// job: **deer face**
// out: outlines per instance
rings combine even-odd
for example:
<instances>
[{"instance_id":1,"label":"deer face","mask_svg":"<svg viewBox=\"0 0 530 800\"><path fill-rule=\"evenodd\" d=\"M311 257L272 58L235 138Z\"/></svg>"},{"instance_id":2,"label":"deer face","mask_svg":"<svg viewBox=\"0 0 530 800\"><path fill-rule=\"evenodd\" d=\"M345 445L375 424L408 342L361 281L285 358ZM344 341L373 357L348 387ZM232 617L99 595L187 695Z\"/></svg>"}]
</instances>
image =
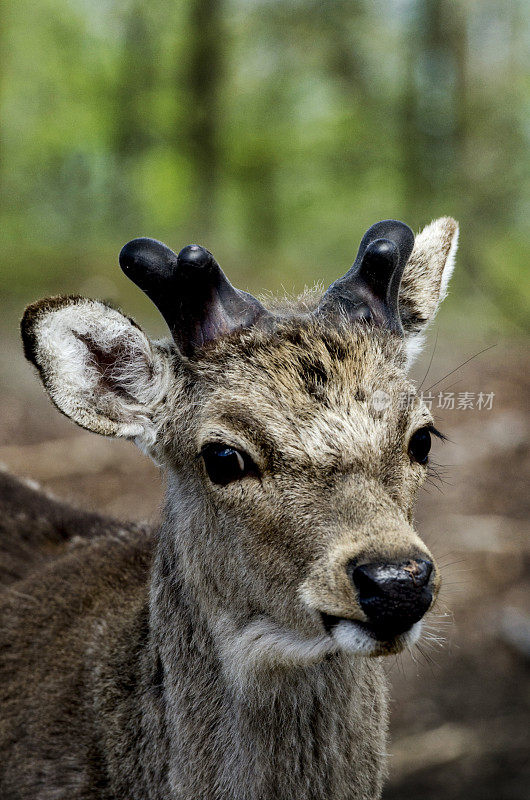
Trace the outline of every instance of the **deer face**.
<instances>
[{"instance_id":1,"label":"deer face","mask_svg":"<svg viewBox=\"0 0 530 800\"><path fill-rule=\"evenodd\" d=\"M134 323L104 304L79 298L59 298L30 306L22 323L25 346L56 405L78 423L99 433L132 438L166 467L169 478L168 520L161 549L204 611L222 648L250 657L305 663L337 649L374 656L398 651L418 638L421 619L435 600L440 578L433 558L412 527L412 505L425 475L433 421L405 374L410 346L433 316L444 292L456 244L456 223L445 218L429 226L412 244L410 230L394 222L388 238L366 234L353 269L329 289L322 300L281 311L266 311L257 300L231 287L207 250L187 248L178 257L150 240L135 240L122 253L123 268L151 295L168 321L176 343L152 343ZM163 269L184 271L183 298L168 281Z\"/></svg>"},{"instance_id":2,"label":"deer face","mask_svg":"<svg viewBox=\"0 0 530 800\"><path fill-rule=\"evenodd\" d=\"M186 490L193 518L216 520L211 537L196 530L179 544L179 558L184 559L205 602L219 604L212 617L217 618L219 609L228 610L236 630L273 628L277 634L313 641L318 636L321 646L337 646L369 654L397 651L419 635L419 621L434 600L440 580L433 559L411 526L412 504L426 473L427 446L433 421L404 374L404 355L400 340L379 331L326 329L320 322L292 320L268 335L244 332L218 344L194 364L188 426L168 422L165 434L165 457L180 495ZM170 419L180 419L178 407Z\"/></svg>"}]
</instances>

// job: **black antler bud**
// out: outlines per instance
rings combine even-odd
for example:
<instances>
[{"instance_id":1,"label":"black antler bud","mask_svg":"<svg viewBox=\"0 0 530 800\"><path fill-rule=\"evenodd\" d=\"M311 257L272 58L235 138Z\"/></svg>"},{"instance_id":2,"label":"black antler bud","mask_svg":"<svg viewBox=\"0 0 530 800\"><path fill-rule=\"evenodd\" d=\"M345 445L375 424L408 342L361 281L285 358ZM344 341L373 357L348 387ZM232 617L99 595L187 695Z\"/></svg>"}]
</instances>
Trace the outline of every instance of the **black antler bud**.
<instances>
[{"instance_id":1,"label":"black antler bud","mask_svg":"<svg viewBox=\"0 0 530 800\"><path fill-rule=\"evenodd\" d=\"M120 254L120 264L125 274L145 292L159 309L167 323L178 346L187 355L191 355L196 348L236 329L250 327L262 316L268 314L264 307L252 296L233 287L210 252L199 245L190 245L182 249L177 256L170 248L158 241L146 238L138 238L126 244Z\"/></svg>"},{"instance_id":2,"label":"black antler bud","mask_svg":"<svg viewBox=\"0 0 530 800\"><path fill-rule=\"evenodd\" d=\"M403 335L398 303L399 288L403 271L414 246L414 236L410 228L403 223L393 220L385 220L375 224L366 232L361 242L355 262L348 272L329 287L317 309L317 313L332 316L345 315L352 321L360 320L371 321L378 326L386 328Z\"/></svg>"}]
</instances>

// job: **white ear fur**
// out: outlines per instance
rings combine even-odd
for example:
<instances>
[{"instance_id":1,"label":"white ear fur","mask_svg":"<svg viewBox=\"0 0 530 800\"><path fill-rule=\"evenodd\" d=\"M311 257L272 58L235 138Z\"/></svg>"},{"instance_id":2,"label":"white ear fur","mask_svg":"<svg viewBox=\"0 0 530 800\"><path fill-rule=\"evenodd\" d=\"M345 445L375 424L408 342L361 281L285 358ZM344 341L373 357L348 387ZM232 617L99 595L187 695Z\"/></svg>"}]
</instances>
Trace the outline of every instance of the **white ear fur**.
<instances>
[{"instance_id":1,"label":"white ear fur","mask_svg":"<svg viewBox=\"0 0 530 800\"><path fill-rule=\"evenodd\" d=\"M114 309L100 302L77 297L67 297L41 301L28 308L22 322L22 333L27 357L38 367L44 385L52 400L63 413L83 427L104 435L134 439L142 449L148 450L157 437L152 412L165 394L169 373L169 363L167 355L161 348L153 344L135 323Z\"/></svg>"},{"instance_id":2,"label":"white ear fur","mask_svg":"<svg viewBox=\"0 0 530 800\"><path fill-rule=\"evenodd\" d=\"M416 238L413 250L404 271L400 288L399 301L401 317L405 333L408 358L410 364L421 350L423 345L423 335L427 327L436 315L440 304L446 296L449 281L454 269L459 230L457 222L449 217L443 217L432 222L421 231Z\"/></svg>"}]
</instances>

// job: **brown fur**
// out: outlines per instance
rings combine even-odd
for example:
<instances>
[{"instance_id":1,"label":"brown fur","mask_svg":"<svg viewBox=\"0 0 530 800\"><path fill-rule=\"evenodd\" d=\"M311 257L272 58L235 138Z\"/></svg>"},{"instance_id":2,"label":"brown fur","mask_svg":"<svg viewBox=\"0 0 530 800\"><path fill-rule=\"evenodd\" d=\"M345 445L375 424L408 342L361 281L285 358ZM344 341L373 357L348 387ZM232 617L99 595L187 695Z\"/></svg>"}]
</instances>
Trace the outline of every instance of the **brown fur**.
<instances>
[{"instance_id":1,"label":"brown fur","mask_svg":"<svg viewBox=\"0 0 530 800\"><path fill-rule=\"evenodd\" d=\"M1 774L0 795L7 800L71 798L121 800L374 800L380 797L385 769L386 689L380 658L366 658L351 645L338 642L324 629L322 613L361 622L366 619L345 568L352 559L392 561L430 555L412 526L412 506L426 469L409 458L409 436L432 419L417 398L404 407L403 396L414 398L414 388L405 376L405 347L400 337L362 324L334 327L307 314L307 298L299 308L283 305L283 315L272 328L238 331L205 347L188 359L166 343L154 344L117 312L95 302L69 298L32 309L24 328L32 356L55 403L76 421L98 431L133 438L164 467L168 486L164 522L156 532L104 522L69 548L51 525L50 541L60 541L51 558L39 558L25 576L13 569L14 580L0 595ZM224 486L209 481L199 452L212 441L236 448L252 457L258 473ZM372 657L400 650L408 641L406 635L372 647ZM75 528L77 518L46 499L46 513ZM384 390L389 400L383 409L374 402L374 393Z\"/></svg>"},{"instance_id":2,"label":"brown fur","mask_svg":"<svg viewBox=\"0 0 530 800\"><path fill-rule=\"evenodd\" d=\"M0 590L37 572L48 562L57 558L69 549L74 548L89 540L104 536L127 536L131 531L144 530L143 526L132 523L123 523L98 514L76 509L47 494L33 481L18 479L0 469Z\"/></svg>"}]
</instances>

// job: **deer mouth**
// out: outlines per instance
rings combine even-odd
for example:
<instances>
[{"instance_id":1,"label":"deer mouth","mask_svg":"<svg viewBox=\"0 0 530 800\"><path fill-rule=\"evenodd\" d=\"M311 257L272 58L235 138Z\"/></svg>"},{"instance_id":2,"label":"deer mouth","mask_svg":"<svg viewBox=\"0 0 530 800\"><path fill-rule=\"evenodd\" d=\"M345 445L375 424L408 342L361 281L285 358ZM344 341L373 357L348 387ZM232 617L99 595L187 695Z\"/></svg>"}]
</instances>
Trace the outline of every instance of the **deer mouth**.
<instances>
[{"instance_id":1,"label":"deer mouth","mask_svg":"<svg viewBox=\"0 0 530 800\"><path fill-rule=\"evenodd\" d=\"M342 622L354 624L373 638L379 641L389 641L404 633L409 632L415 623L410 620L398 619L390 624L383 625L364 622L344 617L334 616L323 612L321 614L324 627L328 635L332 633L333 629Z\"/></svg>"},{"instance_id":2,"label":"deer mouth","mask_svg":"<svg viewBox=\"0 0 530 800\"><path fill-rule=\"evenodd\" d=\"M391 624L379 625L344 617L340 617L321 612L322 623L326 632L340 648L352 652L375 656L397 653L416 642L421 632L421 621L414 622L409 619L396 618Z\"/></svg>"}]
</instances>

